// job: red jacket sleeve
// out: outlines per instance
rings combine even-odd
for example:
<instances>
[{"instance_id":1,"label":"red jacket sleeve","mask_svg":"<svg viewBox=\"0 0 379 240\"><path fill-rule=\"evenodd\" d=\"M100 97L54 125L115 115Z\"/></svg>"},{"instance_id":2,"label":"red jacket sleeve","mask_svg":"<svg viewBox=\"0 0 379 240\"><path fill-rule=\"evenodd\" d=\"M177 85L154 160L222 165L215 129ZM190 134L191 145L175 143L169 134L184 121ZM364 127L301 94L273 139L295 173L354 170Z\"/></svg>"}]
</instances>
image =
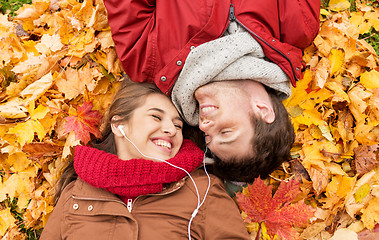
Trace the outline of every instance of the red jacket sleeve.
<instances>
[{"instance_id":1,"label":"red jacket sleeve","mask_svg":"<svg viewBox=\"0 0 379 240\"><path fill-rule=\"evenodd\" d=\"M104 0L104 4L107 10L108 20L112 33L112 37L116 47L117 54L121 62L124 69L132 79L133 81L140 82L145 81L145 78L137 79L133 76L141 76L141 73L136 71L143 71L143 75L147 76L149 73L144 72L146 68L145 66L139 66L140 64L144 65L149 61L154 61L154 58L147 59L148 55L151 51L152 44L147 44L152 42L150 34L155 24L155 1L143 0ZM129 59L133 59L133 61L128 61Z\"/></svg>"},{"instance_id":2,"label":"red jacket sleeve","mask_svg":"<svg viewBox=\"0 0 379 240\"><path fill-rule=\"evenodd\" d=\"M280 41L284 42L297 47L303 49L309 46L312 42L318 33L320 27L319 22L321 0L279 0L279 17L280 35L281 33Z\"/></svg>"},{"instance_id":3,"label":"red jacket sleeve","mask_svg":"<svg viewBox=\"0 0 379 240\"><path fill-rule=\"evenodd\" d=\"M142 159L120 160L116 155L108 153L86 146L79 146L75 148L74 164L75 170L80 178L91 185L98 188L103 188L118 195L127 196L136 196L144 194L153 193L161 191L163 184L180 180L187 174L184 171L171 166L164 162L156 162L149 160ZM193 171L201 164L203 157L203 153L194 143L189 140L184 140L182 147L176 156L167 161L172 164L182 168L189 172Z\"/></svg>"}]
</instances>

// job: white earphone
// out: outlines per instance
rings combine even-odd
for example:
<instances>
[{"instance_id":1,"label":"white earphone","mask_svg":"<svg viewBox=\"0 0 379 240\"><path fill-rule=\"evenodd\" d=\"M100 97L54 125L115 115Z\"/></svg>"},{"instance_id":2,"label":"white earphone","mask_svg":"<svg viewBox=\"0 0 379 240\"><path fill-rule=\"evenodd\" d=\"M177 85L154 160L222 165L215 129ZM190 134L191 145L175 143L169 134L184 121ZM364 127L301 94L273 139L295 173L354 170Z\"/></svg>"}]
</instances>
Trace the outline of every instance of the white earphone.
<instances>
[{"instance_id":1,"label":"white earphone","mask_svg":"<svg viewBox=\"0 0 379 240\"><path fill-rule=\"evenodd\" d=\"M124 126L120 124L121 125L117 125L119 126L117 127L124 137L125 133L123 129Z\"/></svg>"},{"instance_id":2,"label":"white earphone","mask_svg":"<svg viewBox=\"0 0 379 240\"><path fill-rule=\"evenodd\" d=\"M189 240L191 240L191 236L190 232L191 224L194 218L197 214L199 209L203 204L209 191L210 185L210 177L206 169L205 162L205 155L207 151L207 147L204 155L203 160L203 164L205 172L208 178L208 185L206 191L204 195L203 201L200 202L200 197L198 189L196 184L194 180L188 171L169 162L165 160L153 157L148 156L142 153L139 149L126 135L123 129L124 126L120 124L118 127L117 127L126 140L128 140L136 149L141 155L147 158L156 160L164 162L170 165L171 166L181 170L185 172L189 177L194 185L196 192L198 200L197 206L193 212L190 220L188 226L188 232Z\"/></svg>"}]
</instances>

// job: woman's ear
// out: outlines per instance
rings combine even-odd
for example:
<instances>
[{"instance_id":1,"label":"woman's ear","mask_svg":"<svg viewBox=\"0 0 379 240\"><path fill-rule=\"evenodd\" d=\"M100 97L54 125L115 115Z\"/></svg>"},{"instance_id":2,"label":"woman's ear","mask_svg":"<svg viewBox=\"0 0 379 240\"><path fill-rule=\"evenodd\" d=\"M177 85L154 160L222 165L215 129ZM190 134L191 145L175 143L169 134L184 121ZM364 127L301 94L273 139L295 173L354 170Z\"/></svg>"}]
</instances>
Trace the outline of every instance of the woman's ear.
<instances>
[{"instance_id":1,"label":"woman's ear","mask_svg":"<svg viewBox=\"0 0 379 240\"><path fill-rule=\"evenodd\" d=\"M120 127L124 129L122 130L125 131L125 128L123 128L123 124L119 123L121 122L116 122L120 120L120 117L116 115L112 117L111 122L111 128L114 135L119 137L123 137L123 135L120 130Z\"/></svg>"},{"instance_id":2,"label":"woman's ear","mask_svg":"<svg viewBox=\"0 0 379 240\"><path fill-rule=\"evenodd\" d=\"M272 106L271 102L264 101L260 100L256 100L251 103L255 115L256 115L262 119L267 123L271 123L274 122L275 118L275 113Z\"/></svg>"},{"instance_id":3,"label":"woman's ear","mask_svg":"<svg viewBox=\"0 0 379 240\"><path fill-rule=\"evenodd\" d=\"M119 128L120 126L122 127L124 126L118 123L111 123L111 128L114 135L119 137L123 137L123 136Z\"/></svg>"}]
</instances>

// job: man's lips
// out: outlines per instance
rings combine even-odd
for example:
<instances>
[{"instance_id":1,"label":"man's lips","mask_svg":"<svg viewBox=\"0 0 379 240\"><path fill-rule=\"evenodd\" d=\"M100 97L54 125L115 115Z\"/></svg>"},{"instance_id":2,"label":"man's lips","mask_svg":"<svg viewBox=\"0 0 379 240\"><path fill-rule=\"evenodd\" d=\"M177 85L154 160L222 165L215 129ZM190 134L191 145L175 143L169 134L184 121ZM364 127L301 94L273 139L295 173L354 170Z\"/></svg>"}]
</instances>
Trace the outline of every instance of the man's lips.
<instances>
[{"instance_id":1,"label":"man's lips","mask_svg":"<svg viewBox=\"0 0 379 240\"><path fill-rule=\"evenodd\" d=\"M199 108L200 108L200 116L202 116L203 117L211 114L218 110L218 107L214 105L205 104L201 104Z\"/></svg>"}]
</instances>

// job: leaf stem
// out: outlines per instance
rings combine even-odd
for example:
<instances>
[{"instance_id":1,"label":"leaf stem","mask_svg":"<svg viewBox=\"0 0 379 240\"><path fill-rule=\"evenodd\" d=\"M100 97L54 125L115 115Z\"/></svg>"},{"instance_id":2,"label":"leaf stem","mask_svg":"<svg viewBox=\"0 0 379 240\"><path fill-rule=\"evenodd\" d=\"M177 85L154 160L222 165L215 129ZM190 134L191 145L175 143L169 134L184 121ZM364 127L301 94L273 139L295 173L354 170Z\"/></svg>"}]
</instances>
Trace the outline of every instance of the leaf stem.
<instances>
[{"instance_id":1,"label":"leaf stem","mask_svg":"<svg viewBox=\"0 0 379 240\"><path fill-rule=\"evenodd\" d=\"M257 233L255 240L259 240L260 233L261 229L261 224L263 223L259 223L259 225Z\"/></svg>"}]
</instances>

